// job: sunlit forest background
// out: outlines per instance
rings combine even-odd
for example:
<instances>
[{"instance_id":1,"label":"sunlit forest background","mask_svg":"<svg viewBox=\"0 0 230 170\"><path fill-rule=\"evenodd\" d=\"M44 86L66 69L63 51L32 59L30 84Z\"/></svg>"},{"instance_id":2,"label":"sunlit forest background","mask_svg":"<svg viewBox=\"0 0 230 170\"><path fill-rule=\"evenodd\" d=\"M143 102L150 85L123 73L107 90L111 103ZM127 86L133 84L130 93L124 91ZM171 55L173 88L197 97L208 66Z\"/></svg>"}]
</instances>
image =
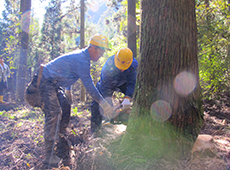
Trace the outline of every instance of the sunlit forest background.
<instances>
[{"instance_id":1,"label":"sunlit forest background","mask_svg":"<svg viewBox=\"0 0 230 170\"><path fill-rule=\"evenodd\" d=\"M46 63L62 54L69 52L80 47L80 1L68 0L59 1L53 0L42 0L36 3L44 6L45 13L42 18L36 15L32 0L32 7L30 12L21 15L20 10L20 0L5 0L5 9L1 12L0 27L0 41L1 47L0 52L0 56L5 57L5 62L10 66L11 72L11 76L8 80L9 86L5 99L9 101L18 101L16 93L17 74L19 67L19 48L20 42L18 38L22 28L21 27L22 22L28 22L23 15L30 15L29 40L29 44L27 62L27 71L26 82L29 82L32 76L37 70L41 63ZM230 11L229 0L196 0L196 14L198 31L199 65L200 84L202 88L203 98L212 98L218 96L218 93L228 90L230 81L229 77L230 49L230 45L229 41L230 35ZM109 44L112 51L107 52L103 58L97 63L92 63L92 76L95 83L98 79L101 68L107 58L115 53L118 49L127 45L127 1L123 0L89 0L85 2L85 13L84 46L88 46L88 41L91 36L96 33L100 33L106 35L109 40ZM135 56L138 60L139 52L139 47L140 9L140 1L136 2L136 24L133 29L137 31L137 56ZM74 89L79 87L80 81L73 87Z\"/></svg>"}]
</instances>

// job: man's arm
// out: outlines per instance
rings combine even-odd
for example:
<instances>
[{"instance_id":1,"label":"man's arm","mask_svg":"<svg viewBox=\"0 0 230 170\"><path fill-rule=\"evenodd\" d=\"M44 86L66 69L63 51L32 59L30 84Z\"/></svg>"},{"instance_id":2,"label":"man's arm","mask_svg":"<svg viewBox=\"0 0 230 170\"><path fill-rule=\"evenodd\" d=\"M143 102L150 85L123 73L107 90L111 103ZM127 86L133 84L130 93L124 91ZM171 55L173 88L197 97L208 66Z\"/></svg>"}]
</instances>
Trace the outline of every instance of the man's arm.
<instances>
[{"instance_id":1,"label":"man's arm","mask_svg":"<svg viewBox=\"0 0 230 170\"><path fill-rule=\"evenodd\" d=\"M82 81L87 91L91 96L103 109L103 113L104 114L100 115L106 118L110 119L113 113L113 109L111 105L107 102L99 92L98 90L93 83L90 73L90 66L86 64L87 65L82 65L84 69L79 69L78 72L79 77Z\"/></svg>"}]
</instances>

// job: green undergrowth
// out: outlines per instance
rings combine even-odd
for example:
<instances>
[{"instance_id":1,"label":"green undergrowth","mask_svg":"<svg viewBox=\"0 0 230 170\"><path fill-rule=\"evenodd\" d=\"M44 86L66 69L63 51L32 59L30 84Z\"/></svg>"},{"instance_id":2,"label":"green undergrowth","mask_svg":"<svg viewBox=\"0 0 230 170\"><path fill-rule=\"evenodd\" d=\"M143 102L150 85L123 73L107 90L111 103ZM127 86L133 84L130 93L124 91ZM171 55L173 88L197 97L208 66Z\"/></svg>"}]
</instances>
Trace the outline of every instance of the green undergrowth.
<instances>
[{"instance_id":1,"label":"green undergrowth","mask_svg":"<svg viewBox=\"0 0 230 170\"><path fill-rule=\"evenodd\" d=\"M12 110L5 112L7 111L1 111L0 114L1 115L8 118L12 120L17 120L21 119L24 120L22 119L29 120L33 120L35 119L37 121L43 121L43 118L44 116L41 110L40 109L30 110L25 108L21 108L21 109L16 110Z\"/></svg>"},{"instance_id":2,"label":"green undergrowth","mask_svg":"<svg viewBox=\"0 0 230 170\"><path fill-rule=\"evenodd\" d=\"M44 116L40 110L40 109L31 110L24 108L17 108L16 110L2 111L0 111L1 121L2 121L0 127L0 131L1 129L2 133L9 131L9 130L12 131L12 137L18 137L19 134L15 135L17 130L21 129L30 127L35 124L44 124Z\"/></svg>"},{"instance_id":3,"label":"green undergrowth","mask_svg":"<svg viewBox=\"0 0 230 170\"><path fill-rule=\"evenodd\" d=\"M137 169L144 166L148 165L154 165L157 161L161 159L168 160L171 162L176 159L182 159L180 158L186 159L185 155L189 152L185 149L187 149L191 146L191 142L186 139L182 137L175 131L173 127L164 123L153 122L151 117L146 116L140 116L135 119L129 119L129 123L125 135L121 139L114 144L113 148L114 150L112 155L114 162L119 169L127 168L130 169Z\"/></svg>"}]
</instances>

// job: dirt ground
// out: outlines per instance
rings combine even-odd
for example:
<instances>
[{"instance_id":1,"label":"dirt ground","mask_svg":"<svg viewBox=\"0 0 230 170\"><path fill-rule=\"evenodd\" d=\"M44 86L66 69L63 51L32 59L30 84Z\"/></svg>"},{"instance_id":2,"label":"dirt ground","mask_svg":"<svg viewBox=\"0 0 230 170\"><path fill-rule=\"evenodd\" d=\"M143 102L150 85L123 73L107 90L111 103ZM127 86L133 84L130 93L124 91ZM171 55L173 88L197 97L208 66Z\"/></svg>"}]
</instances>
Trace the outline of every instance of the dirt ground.
<instances>
[{"instance_id":1,"label":"dirt ground","mask_svg":"<svg viewBox=\"0 0 230 170\"><path fill-rule=\"evenodd\" d=\"M45 118L40 109L34 109L26 104L22 106L10 105L11 109L7 111L0 111L0 164L0 170L37 170L41 169L44 158L43 119ZM207 134L212 136L214 147L207 151L202 151L198 153L194 153L188 160L177 160L173 163L163 160L152 160L144 161L140 158L134 160L136 161L122 169L131 170L143 169L148 170L198 170L202 169L215 170L230 170L230 93L228 94L222 94L220 99L216 100L203 100L204 112L204 117L205 121L200 134ZM92 138L89 133L90 117L90 113L84 105L84 102L77 106L72 105L72 113L70 125L68 129L69 135L69 139L73 145L71 148L72 163L71 167L65 167L60 163L59 169L98 170L120 170L114 163L111 156L111 147L108 143L116 144L120 142L122 136L125 132L126 128L123 124L119 125L103 124L102 131L103 137L96 137ZM119 157L114 161L122 163L126 158ZM78 116L76 113L75 107L78 107ZM143 161L142 165L139 164Z\"/></svg>"}]
</instances>

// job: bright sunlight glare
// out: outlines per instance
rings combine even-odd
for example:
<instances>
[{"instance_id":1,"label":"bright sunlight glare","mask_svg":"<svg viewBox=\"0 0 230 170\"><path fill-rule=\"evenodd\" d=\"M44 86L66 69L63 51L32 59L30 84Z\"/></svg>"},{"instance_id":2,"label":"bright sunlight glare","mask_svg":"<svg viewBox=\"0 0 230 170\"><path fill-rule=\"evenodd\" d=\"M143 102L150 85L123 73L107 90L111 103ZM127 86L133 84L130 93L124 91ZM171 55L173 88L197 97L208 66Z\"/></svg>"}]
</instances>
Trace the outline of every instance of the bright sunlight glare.
<instances>
[{"instance_id":1,"label":"bright sunlight glare","mask_svg":"<svg viewBox=\"0 0 230 170\"><path fill-rule=\"evenodd\" d=\"M128 18L130 23L130 31L128 36L132 35L135 31L136 33L136 27L135 18L133 16L129 15L128 14Z\"/></svg>"},{"instance_id":2,"label":"bright sunlight glare","mask_svg":"<svg viewBox=\"0 0 230 170\"><path fill-rule=\"evenodd\" d=\"M153 119L159 122L163 122L169 119L172 113L172 109L169 103L165 101L161 100L157 100L159 101L154 102L151 107L150 114Z\"/></svg>"},{"instance_id":3,"label":"bright sunlight glare","mask_svg":"<svg viewBox=\"0 0 230 170\"><path fill-rule=\"evenodd\" d=\"M30 18L30 11L26 11L26 12L22 14L21 21L22 30L27 33L29 33Z\"/></svg>"},{"instance_id":4,"label":"bright sunlight glare","mask_svg":"<svg viewBox=\"0 0 230 170\"><path fill-rule=\"evenodd\" d=\"M97 12L99 9L99 3L96 1L92 1L89 5L90 10L94 11L92 12Z\"/></svg>"}]
</instances>

